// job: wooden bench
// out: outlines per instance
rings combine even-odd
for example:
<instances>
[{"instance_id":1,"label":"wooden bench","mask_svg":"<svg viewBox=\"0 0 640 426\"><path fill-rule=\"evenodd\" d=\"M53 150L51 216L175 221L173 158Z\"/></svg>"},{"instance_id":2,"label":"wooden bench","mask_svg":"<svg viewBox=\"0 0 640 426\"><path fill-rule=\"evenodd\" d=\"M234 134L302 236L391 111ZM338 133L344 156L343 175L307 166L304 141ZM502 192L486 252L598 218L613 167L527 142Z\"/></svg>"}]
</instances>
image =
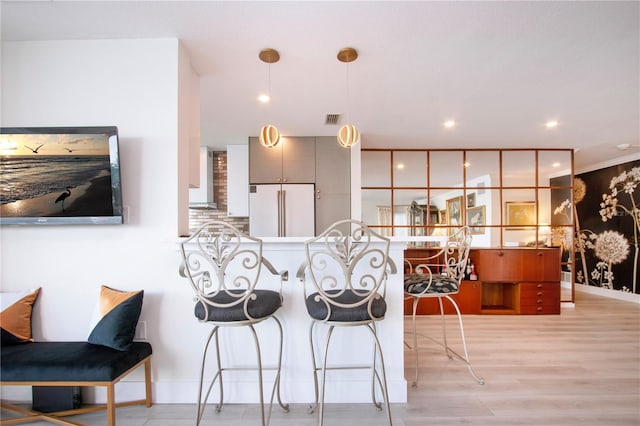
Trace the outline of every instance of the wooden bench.
<instances>
[{"instance_id":1,"label":"wooden bench","mask_svg":"<svg viewBox=\"0 0 640 426\"><path fill-rule=\"evenodd\" d=\"M80 423L65 420L61 417L107 409L107 426L116 426L116 407L136 405L152 406L151 391L151 364L152 348L148 342L134 342L129 350L121 351L85 342L33 342L1 347L0 357L0 386L101 386L106 388L107 398L106 404L88 406L75 409L50 413L43 413L31 410L4 401L0 402L2 408L20 413L25 416L16 418L0 420L1 425L17 424L31 421L42 420L62 425L80 425ZM115 403L115 385L130 373L144 365L145 374L145 399Z\"/></svg>"}]
</instances>

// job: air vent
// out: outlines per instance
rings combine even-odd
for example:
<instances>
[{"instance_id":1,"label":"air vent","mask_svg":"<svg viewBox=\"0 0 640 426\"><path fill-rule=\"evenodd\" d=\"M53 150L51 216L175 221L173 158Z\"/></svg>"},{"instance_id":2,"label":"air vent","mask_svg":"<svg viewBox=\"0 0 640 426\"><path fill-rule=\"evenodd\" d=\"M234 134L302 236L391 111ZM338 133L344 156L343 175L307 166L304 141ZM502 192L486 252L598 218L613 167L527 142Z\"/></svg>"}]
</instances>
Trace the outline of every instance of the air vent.
<instances>
[{"instance_id":1,"label":"air vent","mask_svg":"<svg viewBox=\"0 0 640 426\"><path fill-rule=\"evenodd\" d=\"M340 120L341 114L328 114L326 115L325 124L328 125L337 125Z\"/></svg>"}]
</instances>

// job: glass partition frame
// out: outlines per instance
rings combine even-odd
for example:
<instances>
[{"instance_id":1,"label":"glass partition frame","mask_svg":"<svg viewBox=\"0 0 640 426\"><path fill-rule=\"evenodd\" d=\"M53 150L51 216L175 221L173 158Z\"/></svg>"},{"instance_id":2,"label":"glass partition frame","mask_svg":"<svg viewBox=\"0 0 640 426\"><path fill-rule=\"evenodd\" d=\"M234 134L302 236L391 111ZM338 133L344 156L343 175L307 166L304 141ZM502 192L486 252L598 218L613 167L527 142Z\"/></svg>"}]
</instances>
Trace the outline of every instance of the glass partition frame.
<instances>
[{"instance_id":1,"label":"glass partition frame","mask_svg":"<svg viewBox=\"0 0 640 426\"><path fill-rule=\"evenodd\" d=\"M445 236L451 234L459 224L467 224L473 228L475 248L485 247L490 248L523 247L539 248L561 245L563 253L562 263L563 271L570 270L575 256L573 248L573 198L574 162L572 149L370 149L362 148L362 191L363 221L388 236ZM376 193L378 213L365 211L372 203L367 202L367 196ZM571 277L571 296L561 298L574 300L573 273ZM420 194L410 201L406 196Z\"/></svg>"}]
</instances>

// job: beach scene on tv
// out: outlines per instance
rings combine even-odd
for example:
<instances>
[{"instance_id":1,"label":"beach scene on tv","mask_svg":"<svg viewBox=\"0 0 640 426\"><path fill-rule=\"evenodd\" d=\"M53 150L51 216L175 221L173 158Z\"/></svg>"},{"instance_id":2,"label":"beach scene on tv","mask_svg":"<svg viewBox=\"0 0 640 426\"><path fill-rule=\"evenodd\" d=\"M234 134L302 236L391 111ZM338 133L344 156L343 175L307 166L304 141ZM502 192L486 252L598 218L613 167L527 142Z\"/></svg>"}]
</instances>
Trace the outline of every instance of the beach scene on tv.
<instances>
[{"instance_id":1,"label":"beach scene on tv","mask_svg":"<svg viewBox=\"0 0 640 426\"><path fill-rule=\"evenodd\" d=\"M13 217L61 217L110 216L114 214L109 143L109 134L0 134L0 216L8 218Z\"/></svg>"}]
</instances>

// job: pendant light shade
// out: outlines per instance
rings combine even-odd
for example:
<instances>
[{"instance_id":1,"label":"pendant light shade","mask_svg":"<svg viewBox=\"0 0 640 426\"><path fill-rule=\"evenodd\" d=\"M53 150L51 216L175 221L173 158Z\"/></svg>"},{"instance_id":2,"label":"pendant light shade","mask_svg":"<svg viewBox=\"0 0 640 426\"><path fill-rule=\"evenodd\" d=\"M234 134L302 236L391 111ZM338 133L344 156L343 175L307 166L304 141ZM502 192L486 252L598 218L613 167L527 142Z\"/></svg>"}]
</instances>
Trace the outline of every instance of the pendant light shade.
<instances>
[{"instance_id":1,"label":"pendant light shade","mask_svg":"<svg viewBox=\"0 0 640 426\"><path fill-rule=\"evenodd\" d=\"M268 124L261 128L259 136L259 141L261 145L267 148L273 148L279 145L280 139L280 134L278 129L273 124ZM265 48L259 54L259 59L268 64L269 68L268 77L268 91L269 89L268 97L271 98L271 86L270 65L279 61L280 57L278 51L270 48Z\"/></svg>"},{"instance_id":2,"label":"pendant light shade","mask_svg":"<svg viewBox=\"0 0 640 426\"><path fill-rule=\"evenodd\" d=\"M342 147L349 148L357 144L360 140L360 134L357 128L353 125L345 125L340 128L337 137L339 143Z\"/></svg>"},{"instance_id":3,"label":"pendant light shade","mask_svg":"<svg viewBox=\"0 0 640 426\"><path fill-rule=\"evenodd\" d=\"M337 137L339 143L342 147L349 148L360 142L360 133L355 125L348 124L341 127L338 132ZM348 47L340 50L337 56L338 60L347 64L347 104L349 100L349 80L348 63L355 61L358 57L358 53L354 48Z\"/></svg>"},{"instance_id":4,"label":"pendant light shade","mask_svg":"<svg viewBox=\"0 0 640 426\"><path fill-rule=\"evenodd\" d=\"M274 148L279 144L280 140L280 134L278 130L275 126L268 124L270 125L263 126L260 131L259 140L262 145L267 148Z\"/></svg>"}]
</instances>

